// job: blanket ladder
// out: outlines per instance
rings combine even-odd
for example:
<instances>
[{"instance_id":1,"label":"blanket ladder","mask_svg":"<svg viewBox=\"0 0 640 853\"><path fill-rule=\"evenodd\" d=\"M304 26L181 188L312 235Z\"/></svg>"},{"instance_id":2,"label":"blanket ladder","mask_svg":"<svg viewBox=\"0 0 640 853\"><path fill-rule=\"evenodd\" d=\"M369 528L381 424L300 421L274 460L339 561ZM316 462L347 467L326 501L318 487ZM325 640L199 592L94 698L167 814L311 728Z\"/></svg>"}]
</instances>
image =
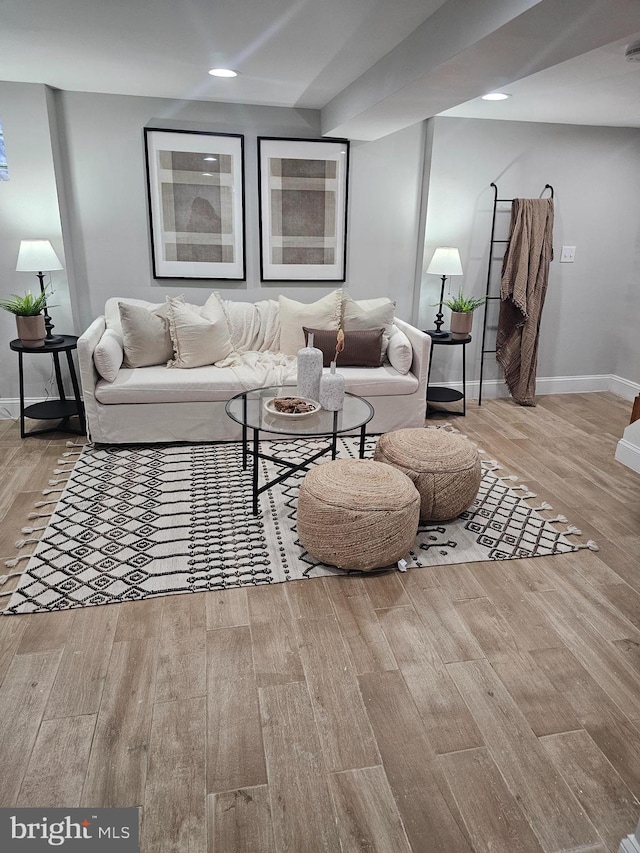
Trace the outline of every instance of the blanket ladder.
<instances>
[{"instance_id":1,"label":"blanket ladder","mask_svg":"<svg viewBox=\"0 0 640 853\"><path fill-rule=\"evenodd\" d=\"M494 194L492 219L487 274L483 321L482 340L481 344L479 390L478 405L482 405L482 391L485 354L495 353L496 349L487 348L488 304L493 301L500 301L500 295L491 295L491 290L493 267L494 261L503 259L494 257L494 246L501 244L509 244L509 239L495 239L496 219L497 212L511 212L511 207L506 207L502 210L498 211L498 203L511 205L514 200L513 198L506 199L498 197L498 186L493 182L489 185L493 188ZM546 190L550 190L550 198L554 199L554 190L552 186L546 183L540 197Z\"/></svg>"}]
</instances>

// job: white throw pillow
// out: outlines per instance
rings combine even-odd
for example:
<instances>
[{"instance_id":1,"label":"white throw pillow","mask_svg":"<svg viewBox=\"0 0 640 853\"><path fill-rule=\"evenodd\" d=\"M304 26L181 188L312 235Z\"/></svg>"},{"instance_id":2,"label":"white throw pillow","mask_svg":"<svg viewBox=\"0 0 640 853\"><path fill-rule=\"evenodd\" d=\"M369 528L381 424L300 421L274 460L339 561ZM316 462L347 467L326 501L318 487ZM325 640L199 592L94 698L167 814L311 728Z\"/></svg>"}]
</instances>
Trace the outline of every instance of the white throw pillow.
<instances>
[{"instance_id":1,"label":"white throw pillow","mask_svg":"<svg viewBox=\"0 0 640 853\"><path fill-rule=\"evenodd\" d=\"M341 316L342 290L337 290L315 302L310 304L303 303L293 300L281 295L279 299L280 339L280 351L284 354L295 356L299 350L305 346L303 327L325 330L338 330Z\"/></svg>"},{"instance_id":2,"label":"white throw pillow","mask_svg":"<svg viewBox=\"0 0 640 853\"><path fill-rule=\"evenodd\" d=\"M121 336L112 329L106 329L94 350L93 357L95 368L103 379L108 382L114 381L123 362L124 358L123 342Z\"/></svg>"},{"instance_id":3,"label":"white throw pillow","mask_svg":"<svg viewBox=\"0 0 640 853\"><path fill-rule=\"evenodd\" d=\"M411 368L413 359L413 351L412 346L406 334L394 325L392 328L392 333L388 343L387 354L387 358L394 369L403 375L407 374Z\"/></svg>"},{"instance_id":4,"label":"white throw pillow","mask_svg":"<svg viewBox=\"0 0 640 853\"><path fill-rule=\"evenodd\" d=\"M120 302L119 308L124 350L124 366L128 368L135 368L156 365L166 363L173 355L173 348L169 330L167 304L161 305L153 310L126 302Z\"/></svg>"},{"instance_id":5,"label":"white throw pillow","mask_svg":"<svg viewBox=\"0 0 640 853\"><path fill-rule=\"evenodd\" d=\"M174 356L168 363L167 367L190 368L209 365L226 358L233 351L227 322L224 312L217 296L213 293L198 313L178 299L169 298L169 323L174 352Z\"/></svg>"},{"instance_id":6,"label":"white throw pillow","mask_svg":"<svg viewBox=\"0 0 640 853\"><path fill-rule=\"evenodd\" d=\"M354 330L363 330L383 328L386 335L390 335L395 313L395 302L385 297L381 298L365 300L354 300L345 293L343 305L343 327L345 331Z\"/></svg>"}]
</instances>

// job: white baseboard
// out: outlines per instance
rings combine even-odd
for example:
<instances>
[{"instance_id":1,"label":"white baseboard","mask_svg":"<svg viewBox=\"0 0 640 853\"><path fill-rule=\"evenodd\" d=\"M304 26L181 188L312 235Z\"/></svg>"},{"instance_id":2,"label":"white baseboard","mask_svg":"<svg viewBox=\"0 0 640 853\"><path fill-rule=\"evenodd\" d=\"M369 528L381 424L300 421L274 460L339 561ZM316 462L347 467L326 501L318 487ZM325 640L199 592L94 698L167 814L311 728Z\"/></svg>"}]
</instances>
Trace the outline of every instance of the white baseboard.
<instances>
[{"instance_id":1,"label":"white baseboard","mask_svg":"<svg viewBox=\"0 0 640 853\"><path fill-rule=\"evenodd\" d=\"M17 420L20 415L20 402L19 398L0 398L0 420L7 419ZM30 405L42 402L46 400L46 397L42 397L38 398L25 398L25 408Z\"/></svg>"},{"instance_id":2,"label":"white baseboard","mask_svg":"<svg viewBox=\"0 0 640 853\"><path fill-rule=\"evenodd\" d=\"M640 447L622 438L617 444L616 448L615 459L634 471L640 474Z\"/></svg>"},{"instance_id":3,"label":"white baseboard","mask_svg":"<svg viewBox=\"0 0 640 853\"><path fill-rule=\"evenodd\" d=\"M611 374L609 390L618 396L631 401L640 393L640 385L624 378Z\"/></svg>"},{"instance_id":4,"label":"white baseboard","mask_svg":"<svg viewBox=\"0 0 640 853\"><path fill-rule=\"evenodd\" d=\"M614 375L603 374L598 375L547 377L538 377L536 381L536 395L601 392L609 391L623 398L631 400L640 392L640 386L636 385L630 381ZM510 396L506 383L502 380L485 380L483 384L482 391L483 399L507 398ZM467 399L478 399L479 393L479 381L468 381L466 385ZM445 381L438 383L431 383L433 387L449 387L462 392L462 381L452 382Z\"/></svg>"}]
</instances>

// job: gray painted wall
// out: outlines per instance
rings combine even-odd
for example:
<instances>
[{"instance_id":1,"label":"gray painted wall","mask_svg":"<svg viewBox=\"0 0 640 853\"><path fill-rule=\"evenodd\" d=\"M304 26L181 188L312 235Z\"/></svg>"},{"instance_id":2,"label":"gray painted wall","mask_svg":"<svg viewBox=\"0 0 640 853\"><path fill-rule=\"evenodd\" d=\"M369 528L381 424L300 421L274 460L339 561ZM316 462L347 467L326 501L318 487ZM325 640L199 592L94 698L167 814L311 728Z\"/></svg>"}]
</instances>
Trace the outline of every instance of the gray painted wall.
<instances>
[{"instance_id":1,"label":"gray painted wall","mask_svg":"<svg viewBox=\"0 0 640 853\"><path fill-rule=\"evenodd\" d=\"M39 292L39 284L35 273L16 272L16 263L21 239L49 239L62 263L66 266L54 170L48 108L45 88L39 85L0 82L0 115L3 124L10 181L0 182L0 292L4 297L14 293ZM17 337L14 316L0 310L0 339L3 343L0 364L0 417L4 417L3 400L18 397L18 357L8 349L8 341ZM51 272L50 278L53 288L51 315L57 331L70 331L72 325L66 270ZM36 395L42 397L56 386L51 380L51 359L38 356L24 356L26 386Z\"/></svg>"},{"instance_id":2,"label":"gray painted wall","mask_svg":"<svg viewBox=\"0 0 640 853\"><path fill-rule=\"evenodd\" d=\"M481 295L485 291L493 198L492 181L498 184L500 198L539 197L546 182L555 188L554 260L551 264L549 286L541 326L538 377L555 377L615 374L640 384L640 303L639 292L640 260L640 131L632 129L440 118L430 119L434 126L431 152L423 270L437 245L459 246L465 275L450 282L453 292L461 285L466 293ZM436 276L423 274L419 302L419 319L424 328L432 328L441 281ZM432 381L460 380L460 366L454 354L440 347L433 365ZM474 320L474 341L468 347L468 378L478 380L482 311L477 311ZM559 263L562 244L577 246L575 264ZM509 220L509 205L497 215L499 237L507 235ZM501 378L493 355L486 356L485 378ZM499 292L500 262L494 263L492 292ZM495 321L492 325L491 343L495 343Z\"/></svg>"},{"instance_id":3,"label":"gray painted wall","mask_svg":"<svg viewBox=\"0 0 640 853\"><path fill-rule=\"evenodd\" d=\"M0 199L0 221L13 224L2 232L0 248L3 280L17 280L6 276L14 263L22 236L49 236L66 266L62 274L53 274L62 281L67 311L54 317L58 331L80 333L102 310L107 297L125 295L161 302L166 294L184 293L191 302L203 302L213 288L229 298L253 301L283 294L311 302L332 290L334 285L260 283L259 278L257 136L320 137L319 111L55 91L43 87L0 83L0 114L3 118L13 182ZM152 279L143 138L144 126L243 133L245 137L245 190L247 282L195 282ZM352 144L351 155L347 274L346 288L356 298L391 294L397 300L399 316L410 318L415 264L420 239L419 214L424 125L417 125L378 142ZM18 397L16 364L0 366L0 395ZM44 396L43 376L28 374L27 396ZM0 317L7 326L13 318ZM73 315L68 303L67 280Z\"/></svg>"},{"instance_id":4,"label":"gray painted wall","mask_svg":"<svg viewBox=\"0 0 640 853\"><path fill-rule=\"evenodd\" d=\"M311 301L333 290L333 285L261 283L259 279L257 136L319 137L319 111L63 92L56 95L66 154L64 167L66 191L71 213L71 232L83 326L100 312L107 296L128 295L162 301L165 294L185 293L189 301L204 301L206 292L214 288L227 297L253 301L285 293L292 298ZM245 193L247 282L224 282L154 281L151 270L143 140L144 126L243 133L245 137ZM411 310L411 292L418 235L416 210L418 206L417 177L421 171L422 129L420 125L376 143L354 144L351 149L347 282L348 291L361 297L387 294L391 285L398 291L399 312L407 317Z\"/></svg>"}]
</instances>

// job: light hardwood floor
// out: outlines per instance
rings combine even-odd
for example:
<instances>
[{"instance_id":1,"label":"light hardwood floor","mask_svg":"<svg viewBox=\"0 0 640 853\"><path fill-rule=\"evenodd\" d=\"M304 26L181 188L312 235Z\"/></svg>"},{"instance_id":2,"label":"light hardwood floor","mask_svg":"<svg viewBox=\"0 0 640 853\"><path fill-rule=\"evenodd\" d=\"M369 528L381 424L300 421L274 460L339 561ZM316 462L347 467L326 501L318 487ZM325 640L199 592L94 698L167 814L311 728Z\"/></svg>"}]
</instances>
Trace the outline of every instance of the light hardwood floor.
<instances>
[{"instance_id":1,"label":"light hardwood floor","mask_svg":"<svg viewBox=\"0 0 640 853\"><path fill-rule=\"evenodd\" d=\"M541 397L536 408L522 408L504 400L469 405L466 418L449 419L553 507L547 517L563 514L601 548L547 558L449 566L360 578L336 577L52 613L0 618L0 806L139 806L142 818L141 849L145 853L258 853L360 851L432 853L516 853L617 850L620 840L634 830L640 814L640 477L614 461L615 445L629 419L631 404L606 393ZM0 557L15 557L14 542L52 472L67 436L21 441L15 424L1 421Z\"/></svg>"}]
</instances>

